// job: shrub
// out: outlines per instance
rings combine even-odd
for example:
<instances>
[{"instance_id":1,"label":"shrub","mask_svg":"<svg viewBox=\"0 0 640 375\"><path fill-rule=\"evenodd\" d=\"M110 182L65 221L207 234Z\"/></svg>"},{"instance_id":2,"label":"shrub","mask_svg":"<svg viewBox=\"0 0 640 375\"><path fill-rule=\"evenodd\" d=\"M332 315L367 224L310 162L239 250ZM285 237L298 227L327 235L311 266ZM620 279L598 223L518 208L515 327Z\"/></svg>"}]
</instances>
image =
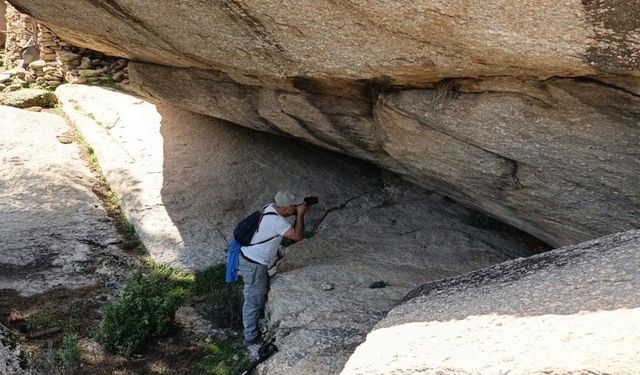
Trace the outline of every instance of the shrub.
<instances>
[{"instance_id":1,"label":"shrub","mask_svg":"<svg viewBox=\"0 0 640 375\"><path fill-rule=\"evenodd\" d=\"M129 356L140 351L143 344L149 339L166 335L170 329L177 309L190 294L190 289L180 274L168 268L155 268L148 274L136 271L126 288L116 301L109 305L98 329L98 339L104 346L106 350L113 353L117 352Z\"/></svg>"},{"instance_id":2,"label":"shrub","mask_svg":"<svg viewBox=\"0 0 640 375\"><path fill-rule=\"evenodd\" d=\"M80 360L80 350L78 342L78 337L74 334L69 334L64 336L62 346L58 354L58 356L63 368L67 370L70 370L76 367Z\"/></svg>"}]
</instances>

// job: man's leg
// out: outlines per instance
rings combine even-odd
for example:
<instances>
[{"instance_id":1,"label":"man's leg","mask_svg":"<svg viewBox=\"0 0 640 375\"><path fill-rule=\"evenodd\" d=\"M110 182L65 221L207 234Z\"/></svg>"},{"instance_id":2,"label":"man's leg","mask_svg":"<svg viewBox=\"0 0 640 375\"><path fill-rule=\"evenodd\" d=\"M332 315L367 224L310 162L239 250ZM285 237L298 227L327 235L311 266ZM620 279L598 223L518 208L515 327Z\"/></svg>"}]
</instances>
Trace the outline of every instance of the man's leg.
<instances>
[{"instance_id":1,"label":"man's leg","mask_svg":"<svg viewBox=\"0 0 640 375\"><path fill-rule=\"evenodd\" d=\"M251 263L241 258L239 272L243 276L244 287L243 322L244 330L244 339L246 346L259 340L259 329L258 324L261 312L264 308L265 301L268 285L268 274L266 266Z\"/></svg>"}]
</instances>

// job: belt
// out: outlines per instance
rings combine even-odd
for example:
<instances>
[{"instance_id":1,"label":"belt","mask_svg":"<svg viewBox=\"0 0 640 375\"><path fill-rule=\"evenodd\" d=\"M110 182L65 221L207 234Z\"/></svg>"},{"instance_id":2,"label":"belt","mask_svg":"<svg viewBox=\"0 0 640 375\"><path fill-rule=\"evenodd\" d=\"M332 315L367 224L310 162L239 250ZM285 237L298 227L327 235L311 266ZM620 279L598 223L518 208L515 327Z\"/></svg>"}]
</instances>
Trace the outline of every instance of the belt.
<instances>
[{"instance_id":1,"label":"belt","mask_svg":"<svg viewBox=\"0 0 640 375\"><path fill-rule=\"evenodd\" d=\"M264 265L260 263L249 258L250 257L245 256L243 252L241 251L240 250L240 255L247 261L254 264L262 265Z\"/></svg>"}]
</instances>

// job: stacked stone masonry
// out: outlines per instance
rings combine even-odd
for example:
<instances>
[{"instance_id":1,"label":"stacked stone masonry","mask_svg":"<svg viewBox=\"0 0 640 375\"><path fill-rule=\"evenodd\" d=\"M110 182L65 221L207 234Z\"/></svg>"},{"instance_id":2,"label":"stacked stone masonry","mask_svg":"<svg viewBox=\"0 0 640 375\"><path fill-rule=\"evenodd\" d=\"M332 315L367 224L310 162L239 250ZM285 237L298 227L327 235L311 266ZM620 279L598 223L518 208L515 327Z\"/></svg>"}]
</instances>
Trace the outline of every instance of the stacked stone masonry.
<instances>
[{"instance_id":1,"label":"stacked stone masonry","mask_svg":"<svg viewBox=\"0 0 640 375\"><path fill-rule=\"evenodd\" d=\"M1 82L0 90L7 92L31 85L54 88L65 82L74 83L128 83L128 60L120 58L110 57L98 52L76 47L62 40L48 28L27 15L22 14L6 2L7 35L5 67L14 69L17 81L12 84L8 81Z\"/></svg>"},{"instance_id":2,"label":"stacked stone masonry","mask_svg":"<svg viewBox=\"0 0 640 375\"><path fill-rule=\"evenodd\" d=\"M31 21L31 17L20 13L13 7L10 4L6 3L6 11L5 15L6 21L6 31L5 54L5 58L4 65L8 67L15 67L15 62L22 58L20 56L22 47L28 43L34 31Z\"/></svg>"},{"instance_id":3,"label":"stacked stone masonry","mask_svg":"<svg viewBox=\"0 0 640 375\"><path fill-rule=\"evenodd\" d=\"M0 48L5 46L6 36L6 19L5 15L6 11L6 5L4 2L0 1Z\"/></svg>"}]
</instances>

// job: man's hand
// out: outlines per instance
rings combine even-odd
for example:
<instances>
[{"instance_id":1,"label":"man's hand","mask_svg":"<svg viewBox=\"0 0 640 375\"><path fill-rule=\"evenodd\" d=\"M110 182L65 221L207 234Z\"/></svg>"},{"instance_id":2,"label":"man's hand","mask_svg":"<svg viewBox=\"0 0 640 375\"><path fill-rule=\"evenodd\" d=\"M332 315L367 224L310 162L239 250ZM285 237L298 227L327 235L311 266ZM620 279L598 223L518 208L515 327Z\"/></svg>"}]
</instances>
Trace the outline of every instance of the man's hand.
<instances>
[{"instance_id":1,"label":"man's hand","mask_svg":"<svg viewBox=\"0 0 640 375\"><path fill-rule=\"evenodd\" d=\"M304 215L311 207L312 206L305 204L307 203L302 203L304 204L297 205L296 210L297 208L297 215Z\"/></svg>"},{"instance_id":2,"label":"man's hand","mask_svg":"<svg viewBox=\"0 0 640 375\"><path fill-rule=\"evenodd\" d=\"M304 218L305 213L312 207L304 203L296 206L296 220L294 226L287 231L283 236L295 242L301 241L304 237L304 233L305 229Z\"/></svg>"}]
</instances>

